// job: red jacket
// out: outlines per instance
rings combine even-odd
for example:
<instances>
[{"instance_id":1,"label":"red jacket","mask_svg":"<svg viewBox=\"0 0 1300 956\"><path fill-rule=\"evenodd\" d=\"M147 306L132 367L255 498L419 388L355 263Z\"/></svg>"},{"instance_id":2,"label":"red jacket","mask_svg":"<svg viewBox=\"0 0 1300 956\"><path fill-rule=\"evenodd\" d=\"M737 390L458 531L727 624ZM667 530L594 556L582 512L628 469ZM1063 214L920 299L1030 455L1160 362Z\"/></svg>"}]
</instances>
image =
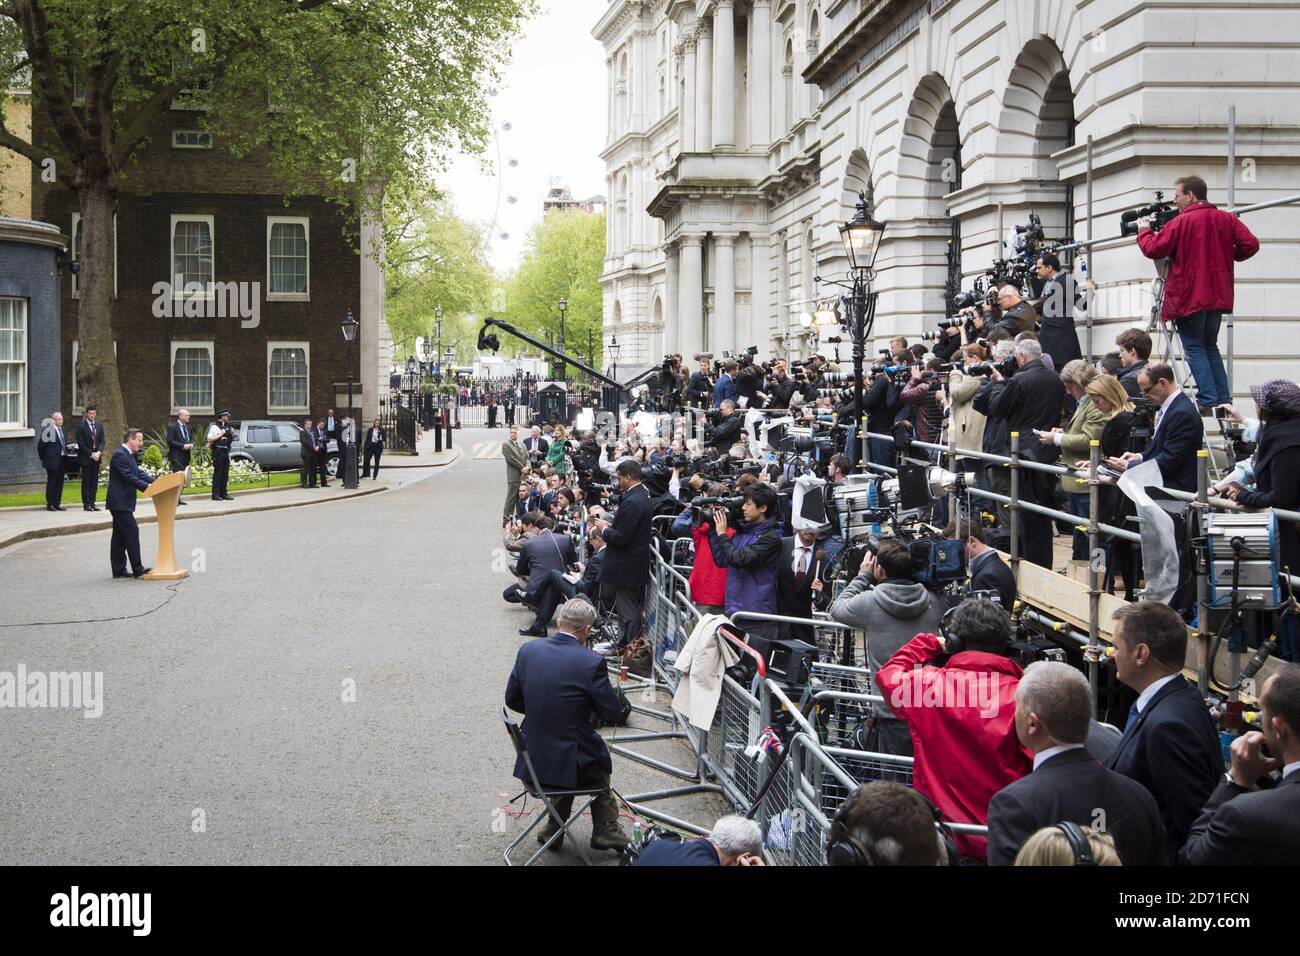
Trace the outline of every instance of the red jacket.
<instances>
[{"instance_id":1,"label":"red jacket","mask_svg":"<svg viewBox=\"0 0 1300 956\"><path fill-rule=\"evenodd\" d=\"M695 552L695 558L689 579L691 600L696 604L725 605L725 596L727 573L726 568L719 568L715 563L709 541L709 531L695 526L692 530ZM729 527L726 532L728 537L734 536L735 530Z\"/></svg>"},{"instance_id":2,"label":"red jacket","mask_svg":"<svg viewBox=\"0 0 1300 956\"><path fill-rule=\"evenodd\" d=\"M935 803L945 821L986 825L989 802L994 794L1032 770L1032 757L1020 744L1015 729L1015 691L1023 671L1017 663L999 655L971 650L953 654L942 668L931 663L944 653L938 637L922 632L897 651L877 672L876 683L895 715L909 723L914 749L914 788ZM957 836L957 849L965 856L984 861L988 845L984 837Z\"/></svg>"},{"instance_id":3,"label":"red jacket","mask_svg":"<svg viewBox=\"0 0 1300 956\"><path fill-rule=\"evenodd\" d=\"M1138 245L1148 258L1157 259L1173 256L1165 282L1162 319L1171 321L1205 310L1232 312L1234 304L1234 261L1243 261L1258 253L1260 243L1238 216L1222 211L1206 201L1197 201L1188 206L1159 232L1144 228L1137 236Z\"/></svg>"}]
</instances>

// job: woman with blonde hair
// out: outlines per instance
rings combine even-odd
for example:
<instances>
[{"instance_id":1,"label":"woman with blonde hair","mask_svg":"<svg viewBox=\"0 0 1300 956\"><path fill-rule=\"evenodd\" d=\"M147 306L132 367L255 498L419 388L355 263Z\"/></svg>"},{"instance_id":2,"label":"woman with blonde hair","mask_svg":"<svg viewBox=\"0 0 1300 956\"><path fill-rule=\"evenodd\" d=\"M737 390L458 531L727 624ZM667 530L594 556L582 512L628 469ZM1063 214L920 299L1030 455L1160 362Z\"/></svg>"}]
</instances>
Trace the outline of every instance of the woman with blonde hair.
<instances>
[{"instance_id":1,"label":"woman with blonde hair","mask_svg":"<svg viewBox=\"0 0 1300 956\"><path fill-rule=\"evenodd\" d=\"M546 460L552 467L555 473L563 478L567 475L568 465L566 442L568 438L567 432L563 425L557 424L550 439Z\"/></svg>"},{"instance_id":2,"label":"woman with blonde hair","mask_svg":"<svg viewBox=\"0 0 1300 956\"><path fill-rule=\"evenodd\" d=\"M1040 435L1040 442L1045 445L1056 444L1061 450L1063 460L1069 461L1088 455L1091 441L1100 439L1108 418L1087 392L1087 387L1098 375L1096 368L1082 359L1076 359L1067 363L1060 372L1067 394L1079 403L1066 428L1055 428ZM1087 482L1063 475L1060 480L1068 500L1067 510L1082 519L1087 520L1090 505ZM1088 536L1076 528L1073 534L1072 559L1085 561L1088 557Z\"/></svg>"},{"instance_id":3,"label":"woman with blonde hair","mask_svg":"<svg viewBox=\"0 0 1300 956\"><path fill-rule=\"evenodd\" d=\"M1095 866L1120 866L1121 862L1111 834L1072 824L1059 824L1040 829L1029 838L1017 854L1014 861L1014 866L1065 866L1090 865L1079 861L1079 855L1065 830L1066 826L1075 827L1076 839L1087 841L1087 850Z\"/></svg>"}]
</instances>

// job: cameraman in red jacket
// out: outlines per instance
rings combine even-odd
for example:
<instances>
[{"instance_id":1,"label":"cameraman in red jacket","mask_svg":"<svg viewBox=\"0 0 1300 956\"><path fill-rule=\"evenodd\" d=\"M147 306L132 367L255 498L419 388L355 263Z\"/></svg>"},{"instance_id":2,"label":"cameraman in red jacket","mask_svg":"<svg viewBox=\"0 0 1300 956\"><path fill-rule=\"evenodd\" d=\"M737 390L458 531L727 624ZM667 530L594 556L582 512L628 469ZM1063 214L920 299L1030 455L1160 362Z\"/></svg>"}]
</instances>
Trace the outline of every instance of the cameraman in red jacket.
<instances>
[{"instance_id":1,"label":"cameraman in red jacket","mask_svg":"<svg viewBox=\"0 0 1300 956\"><path fill-rule=\"evenodd\" d=\"M1011 639L1011 624L1006 612L986 599L967 599L953 611L945 639L926 633L919 634L895 653L878 671L874 680L893 713L908 724L914 747L913 786L936 805L946 822L986 825L989 801L999 790L1032 771L1032 758L1020 742L1015 727L1015 693L1023 672L1018 664L1004 656ZM986 838L958 835L955 845L962 856L984 862L987 852Z\"/></svg>"},{"instance_id":2,"label":"cameraman in red jacket","mask_svg":"<svg viewBox=\"0 0 1300 956\"><path fill-rule=\"evenodd\" d=\"M1230 403L1232 398L1217 340L1223 313L1234 311L1234 264L1257 254L1260 243L1238 216L1221 210L1207 202L1207 185L1201 177L1187 176L1175 181L1174 199L1179 211L1174 219L1157 232L1148 226L1138 231L1137 242L1144 255L1151 259L1172 258L1165 281L1162 320L1175 322L1197 387L1197 403L1203 416L1210 416L1215 405Z\"/></svg>"}]
</instances>

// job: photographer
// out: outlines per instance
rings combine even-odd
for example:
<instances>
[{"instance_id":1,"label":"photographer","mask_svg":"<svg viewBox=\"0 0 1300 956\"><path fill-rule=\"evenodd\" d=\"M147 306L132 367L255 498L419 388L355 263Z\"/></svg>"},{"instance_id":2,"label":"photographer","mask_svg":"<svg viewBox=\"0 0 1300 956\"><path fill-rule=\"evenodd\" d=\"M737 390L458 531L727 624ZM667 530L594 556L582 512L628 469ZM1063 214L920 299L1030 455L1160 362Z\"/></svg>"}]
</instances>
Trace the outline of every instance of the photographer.
<instances>
[{"instance_id":1,"label":"photographer","mask_svg":"<svg viewBox=\"0 0 1300 956\"><path fill-rule=\"evenodd\" d=\"M737 404L746 408L758 408L761 404L760 398L763 381L763 375L760 369L750 362L741 367L736 377L736 386Z\"/></svg>"},{"instance_id":2,"label":"photographer","mask_svg":"<svg viewBox=\"0 0 1300 956\"><path fill-rule=\"evenodd\" d=\"M743 520L732 538L727 537L729 519L725 508L715 507L709 541L717 567L726 568L725 609L728 616L743 611L777 614L777 577L781 543L778 494L771 485L759 482L745 489L741 506ZM759 625L746 625L747 632L775 638L778 625L766 622Z\"/></svg>"},{"instance_id":3,"label":"photographer","mask_svg":"<svg viewBox=\"0 0 1300 956\"><path fill-rule=\"evenodd\" d=\"M1038 315L1032 304L1023 299L1019 288L1011 282L1004 282L998 288L996 303L1002 312L1002 316L995 327L1004 330L1013 337L1023 332L1036 332L1039 319Z\"/></svg>"},{"instance_id":4,"label":"photographer","mask_svg":"<svg viewBox=\"0 0 1300 956\"><path fill-rule=\"evenodd\" d=\"M1062 368L1071 361L1083 358L1075 328L1074 309L1085 307L1076 293L1076 284L1072 273L1061 273L1061 262L1054 253L1045 253L1036 260L1035 271L1038 279L1044 283L1040 340L1044 351L1052 357L1056 367Z\"/></svg>"},{"instance_id":5,"label":"photographer","mask_svg":"<svg viewBox=\"0 0 1300 956\"><path fill-rule=\"evenodd\" d=\"M519 631L520 636L547 637L550 621L560 604L579 595L586 597L594 605L598 600L600 588L599 577L604 558L604 542L599 529L593 526L587 533L589 556L585 565L580 563L575 565L576 572L568 572L557 569L550 570L539 588L536 604L537 609L536 618L530 627ZM579 574L576 580L570 580Z\"/></svg>"},{"instance_id":6,"label":"photographer","mask_svg":"<svg viewBox=\"0 0 1300 956\"><path fill-rule=\"evenodd\" d=\"M1087 390L1091 382L1098 377L1097 369L1080 359L1074 359L1062 369L1060 376L1068 395L1080 404L1065 428L1056 427L1049 430L1040 430L1038 441L1042 446L1055 445L1068 462L1078 460L1088 455L1091 441L1100 439L1108 418L1097 403L1093 402ZM1086 523L1090 508L1089 486L1086 481L1061 475L1060 482L1067 499L1067 510ZM1078 561L1088 559L1088 535L1077 528L1073 529L1072 559Z\"/></svg>"},{"instance_id":7,"label":"photographer","mask_svg":"<svg viewBox=\"0 0 1300 956\"><path fill-rule=\"evenodd\" d=\"M1033 769L1030 757L1018 740L1015 725L1015 694L1023 669L1004 655L1011 640L1011 623L1005 611L988 600L968 599L955 609L943 639L932 633L920 633L890 658L875 675L875 684L895 715L907 722L915 747L914 788L935 803L946 821L984 825L992 796ZM983 862L986 854L985 837L957 836L957 846L963 855Z\"/></svg>"},{"instance_id":8,"label":"photographer","mask_svg":"<svg viewBox=\"0 0 1300 956\"><path fill-rule=\"evenodd\" d=\"M949 427L955 434L956 446L961 449L982 450L986 421L986 416L974 408L973 401L981 386L983 380L980 376L968 375L962 370L967 366L983 362L986 356L983 347L977 344L969 344L962 347L960 356L961 366L950 373L946 388L950 404ZM979 459L968 459L977 476L977 487L986 488L983 464ZM965 459L958 457L958 467L964 467Z\"/></svg>"},{"instance_id":9,"label":"photographer","mask_svg":"<svg viewBox=\"0 0 1300 956\"><path fill-rule=\"evenodd\" d=\"M1234 263L1247 260L1259 252L1259 241L1238 217L1207 203L1207 183L1198 176L1184 176L1175 181L1174 201L1179 211L1176 217L1157 232L1147 225L1137 235L1137 244L1147 259L1172 259L1165 279L1162 320L1175 323L1197 386L1197 402L1203 416L1210 416L1215 405L1232 401L1225 369L1217 344L1222 314L1234 310Z\"/></svg>"},{"instance_id":10,"label":"photographer","mask_svg":"<svg viewBox=\"0 0 1300 956\"><path fill-rule=\"evenodd\" d=\"M877 372L863 399L863 407L868 417L867 431L877 434L892 434L895 422L905 409L900 397L900 390L889 373L882 370ZM888 440L869 437L867 447L869 460L874 464L892 466L895 459L894 444ZM906 365L910 355L903 350L894 354L893 361L895 365Z\"/></svg>"},{"instance_id":11,"label":"photographer","mask_svg":"<svg viewBox=\"0 0 1300 956\"><path fill-rule=\"evenodd\" d=\"M904 645L920 633L938 633L946 608L943 598L913 579L913 564L909 547L897 540L880 541L874 554L868 552L857 575L830 607L831 619L864 632L868 667L873 675ZM877 706L867 749L876 752L909 756L913 753L912 740L906 724L894 715L887 704Z\"/></svg>"},{"instance_id":12,"label":"photographer","mask_svg":"<svg viewBox=\"0 0 1300 956\"><path fill-rule=\"evenodd\" d=\"M1007 383L1003 377L985 376L972 402L972 408L986 418L981 451L988 455L1010 456L1010 428L1007 419L994 414L992 410L994 403L1006 389ZM990 462L983 465L987 490L1003 496L1008 496L1010 492L1010 473L1007 467L998 463ZM1009 510L1003 502L996 502L999 546L1007 547L1009 542ZM995 344L992 362L998 365L1014 361L1014 344L1007 338Z\"/></svg>"},{"instance_id":13,"label":"photographer","mask_svg":"<svg viewBox=\"0 0 1300 956\"><path fill-rule=\"evenodd\" d=\"M1118 377L1122 386L1131 398L1142 398L1142 393L1136 379L1140 372L1145 369L1152 351L1152 340L1147 332L1131 327L1114 338L1119 351L1122 370Z\"/></svg>"},{"instance_id":14,"label":"photographer","mask_svg":"<svg viewBox=\"0 0 1300 956\"><path fill-rule=\"evenodd\" d=\"M797 387L796 383L788 377L786 366L779 362L773 370L766 387L768 399L765 407L775 409L788 409Z\"/></svg>"},{"instance_id":15,"label":"photographer","mask_svg":"<svg viewBox=\"0 0 1300 956\"><path fill-rule=\"evenodd\" d=\"M602 530L602 537L609 550L600 569L601 599L607 601L613 599L622 627L620 646L625 647L639 634L645 587L649 583L652 528L651 523L652 511L647 490L642 483L642 469L635 461L625 460L616 465L616 479L621 496L612 525Z\"/></svg>"},{"instance_id":16,"label":"photographer","mask_svg":"<svg viewBox=\"0 0 1300 956\"><path fill-rule=\"evenodd\" d=\"M743 425L743 417L737 414L735 402L729 399L723 401L717 410L709 415L710 426L706 428L706 443L723 454L728 454L735 443L739 440Z\"/></svg>"},{"instance_id":17,"label":"photographer","mask_svg":"<svg viewBox=\"0 0 1300 956\"><path fill-rule=\"evenodd\" d=\"M690 376L687 386L687 396L689 403L692 407L704 409L712 406L713 385L710 375L710 363L708 357L697 357L699 365L698 370Z\"/></svg>"},{"instance_id":18,"label":"photographer","mask_svg":"<svg viewBox=\"0 0 1300 956\"><path fill-rule=\"evenodd\" d=\"M1016 343L1015 354L1018 370L998 395L990 403L990 416L1005 419L1010 433L1018 432L1021 437L1021 455L1043 463L1053 463L1059 456L1055 445L1042 445L1033 441L1033 430L1051 430L1059 423L1066 391L1060 377L1043 366L1041 345L1029 339ZM1053 566L1051 519L1024 508L1020 516L1022 557L1050 570ZM1053 476L1030 469L1021 469L1019 492L1021 499L1047 506L1052 506ZM1003 382L1002 372L995 368L990 377Z\"/></svg>"},{"instance_id":19,"label":"photographer","mask_svg":"<svg viewBox=\"0 0 1300 956\"><path fill-rule=\"evenodd\" d=\"M533 520L538 532L536 536L522 544L520 557L515 568L520 576L527 576L527 587L518 596L519 601L532 607L537 604L543 584L551 571L557 570L563 573L569 565L576 562L577 556L575 545L567 535L557 535L553 532L554 524L552 518L538 514ZM506 593L505 598L511 603L517 603Z\"/></svg>"}]
</instances>

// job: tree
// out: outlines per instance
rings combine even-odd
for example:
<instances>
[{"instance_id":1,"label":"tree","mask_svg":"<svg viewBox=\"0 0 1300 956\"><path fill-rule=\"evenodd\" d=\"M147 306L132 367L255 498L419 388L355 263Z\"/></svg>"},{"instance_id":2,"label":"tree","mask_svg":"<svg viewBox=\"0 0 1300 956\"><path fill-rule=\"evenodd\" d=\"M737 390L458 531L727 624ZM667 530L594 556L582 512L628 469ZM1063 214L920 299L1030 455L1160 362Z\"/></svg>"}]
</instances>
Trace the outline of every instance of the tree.
<instances>
[{"instance_id":1,"label":"tree","mask_svg":"<svg viewBox=\"0 0 1300 956\"><path fill-rule=\"evenodd\" d=\"M284 179L286 195L322 195L347 207L354 224L379 216L382 202L403 203L427 190L433 174L453 147L480 152L487 138L485 95L523 18L535 8L532 0L65 0L0 0L0 63L13 65L2 89L27 70L32 76L33 144L0 126L0 144L30 159L44 180L60 183L76 193L82 218L78 386L98 404L102 420L125 422L111 329L113 215L117 195L129 182L130 168L157 120L175 99L199 98L207 104L204 123L233 153L267 163ZM47 131L48 141L36 142L36 130Z\"/></svg>"},{"instance_id":2,"label":"tree","mask_svg":"<svg viewBox=\"0 0 1300 956\"><path fill-rule=\"evenodd\" d=\"M458 216L445 197L427 202L410 213L390 212L390 230L396 238L385 255L387 283L386 316L399 356L413 349L415 337L434 335L435 307L443 307L442 349L469 341L474 332L471 316L489 308L495 280L486 258L484 229Z\"/></svg>"},{"instance_id":3,"label":"tree","mask_svg":"<svg viewBox=\"0 0 1300 956\"><path fill-rule=\"evenodd\" d=\"M545 340L547 331L557 338L560 331L559 299L568 302L564 326L566 350L570 355L586 357L589 331L595 347L595 367L599 368L602 354L603 296L599 281L605 258L605 213L592 214L577 210L550 210L530 231L526 247L518 269L507 289L506 317L523 330Z\"/></svg>"}]
</instances>

